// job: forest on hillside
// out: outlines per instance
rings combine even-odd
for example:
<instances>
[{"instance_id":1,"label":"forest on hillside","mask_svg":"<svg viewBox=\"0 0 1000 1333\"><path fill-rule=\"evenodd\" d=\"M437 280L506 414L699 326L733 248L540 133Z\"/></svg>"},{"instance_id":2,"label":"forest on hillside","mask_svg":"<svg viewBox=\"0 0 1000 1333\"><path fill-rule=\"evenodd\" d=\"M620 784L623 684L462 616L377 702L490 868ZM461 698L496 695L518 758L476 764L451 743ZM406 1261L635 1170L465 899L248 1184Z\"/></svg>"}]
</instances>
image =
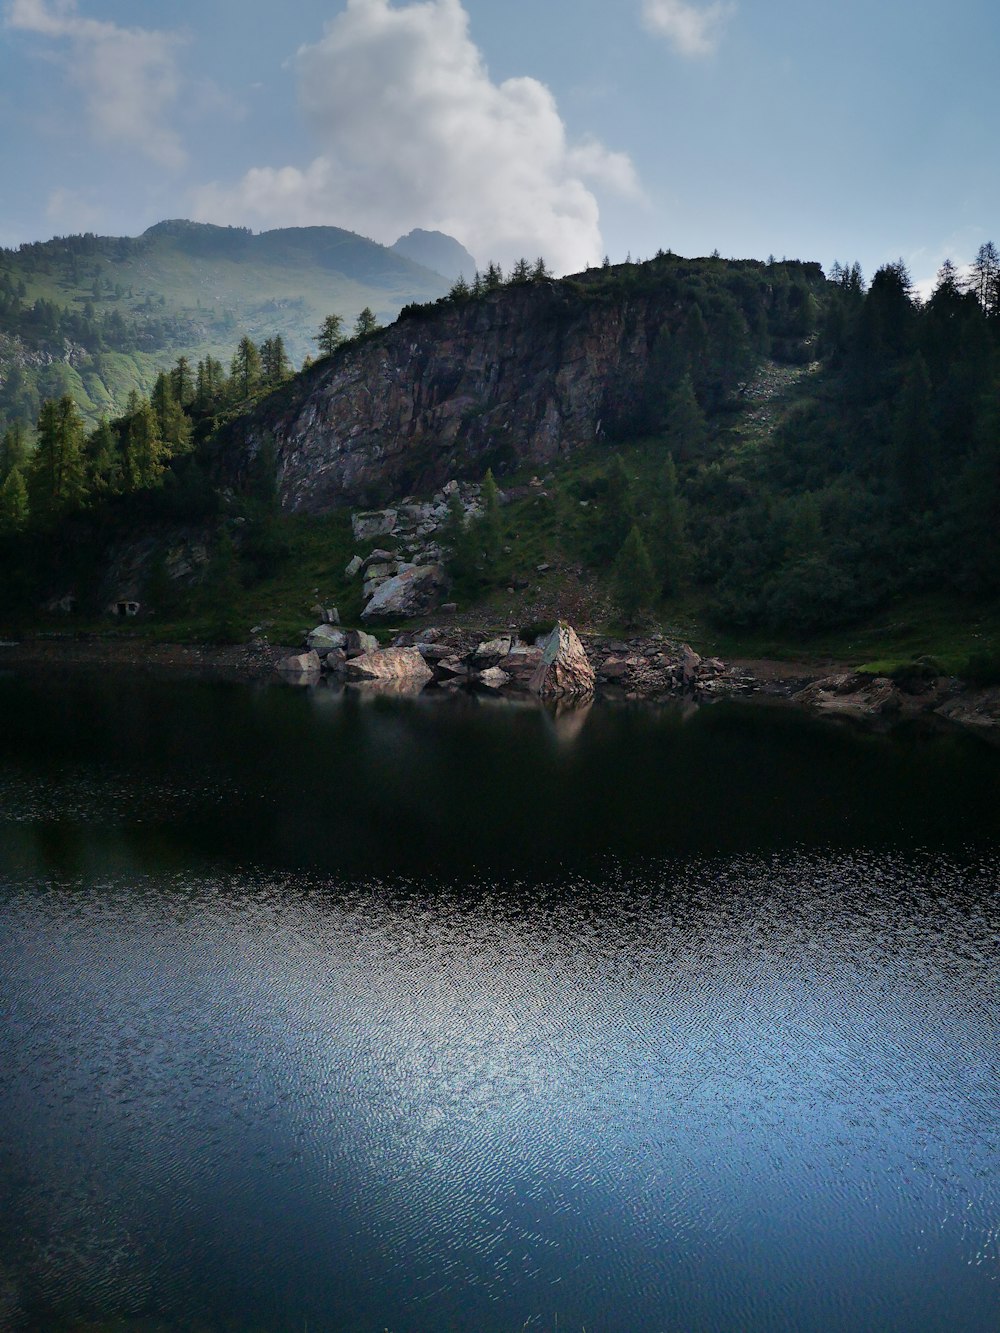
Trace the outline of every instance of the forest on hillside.
<instances>
[{"instance_id":1,"label":"forest on hillside","mask_svg":"<svg viewBox=\"0 0 1000 1333\"><path fill-rule=\"evenodd\" d=\"M1000 591L1000 266L995 246L984 245L967 277L946 263L928 300L919 301L902 262L885 264L867 284L857 264L823 274L818 265L683 259L664 253L645 263L599 267L555 285L590 303L621 303L632 291L656 292L666 313L652 344L648 376L610 440L566 461L551 480L545 520L529 519L555 552L607 583L625 624L660 616L680 598L696 599L719 626L801 635L862 618L900 595L937 590L972 600L995 599ZM35 605L77 566L96 567L100 544L131 528L198 520L216 524L227 545L227 594L273 575L285 552L274 478L259 467L245 481L244 494L223 493L213 444L221 424L258 406L292 374L279 335L258 345L245 336L228 370L210 356L191 366L184 357L159 375L151 398L134 395L125 414L88 431L68 394L39 404L36 438L18 422L8 427L0 444L0 528L7 613ZM473 602L516 578L526 515L514 504L492 505L479 523L453 522L449 536L451 573L465 600ZM400 319L433 321L440 306L478 300L507 287L552 282L540 261L503 274L496 265L435 303L405 307ZM771 367L787 387L772 413L756 410L753 385ZM316 335L321 357L351 354L337 317ZM356 339L377 336L377 321L369 310L352 331ZM495 469L500 487L510 483L502 459Z\"/></svg>"}]
</instances>

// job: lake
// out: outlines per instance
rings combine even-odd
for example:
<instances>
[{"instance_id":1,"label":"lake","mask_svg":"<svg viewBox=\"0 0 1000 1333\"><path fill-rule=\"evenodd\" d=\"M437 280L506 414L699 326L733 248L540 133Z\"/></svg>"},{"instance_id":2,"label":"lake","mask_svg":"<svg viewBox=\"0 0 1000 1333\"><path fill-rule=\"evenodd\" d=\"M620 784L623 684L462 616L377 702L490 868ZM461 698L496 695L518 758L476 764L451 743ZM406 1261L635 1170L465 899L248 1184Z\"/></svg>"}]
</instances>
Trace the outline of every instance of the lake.
<instances>
[{"instance_id":1,"label":"lake","mask_svg":"<svg viewBox=\"0 0 1000 1333\"><path fill-rule=\"evenodd\" d=\"M442 1330L925 1331L1000 1327L1000 750L975 736L913 724L879 735L779 706L723 703L703 708L599 705L580 713L459 696L434 700L115 675L5 676L0 690L0 1329L437 1331Z\"/></svg>"}]
</instances>

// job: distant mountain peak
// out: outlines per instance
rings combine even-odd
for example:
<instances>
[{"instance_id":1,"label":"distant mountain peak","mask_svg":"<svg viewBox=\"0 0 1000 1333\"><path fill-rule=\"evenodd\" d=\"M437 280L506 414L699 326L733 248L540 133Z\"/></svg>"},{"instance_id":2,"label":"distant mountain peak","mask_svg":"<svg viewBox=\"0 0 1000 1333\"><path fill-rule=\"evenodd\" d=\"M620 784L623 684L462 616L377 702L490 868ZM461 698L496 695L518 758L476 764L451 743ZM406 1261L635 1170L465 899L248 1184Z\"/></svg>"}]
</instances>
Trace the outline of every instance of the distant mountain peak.
<instances>
[{"instance_id":1,"label":"distant mountain peak","mask_svg":"<svg viewBox=\"0 0 1000 1333\"><path fill-rule=\"evenodd\" d=\"M442 232L416 228L395 242L391 249L402 256L420 264L454 281L462 275L471 281L478 267L476 260L458 240Z\"/></svg>"}]
</instances>

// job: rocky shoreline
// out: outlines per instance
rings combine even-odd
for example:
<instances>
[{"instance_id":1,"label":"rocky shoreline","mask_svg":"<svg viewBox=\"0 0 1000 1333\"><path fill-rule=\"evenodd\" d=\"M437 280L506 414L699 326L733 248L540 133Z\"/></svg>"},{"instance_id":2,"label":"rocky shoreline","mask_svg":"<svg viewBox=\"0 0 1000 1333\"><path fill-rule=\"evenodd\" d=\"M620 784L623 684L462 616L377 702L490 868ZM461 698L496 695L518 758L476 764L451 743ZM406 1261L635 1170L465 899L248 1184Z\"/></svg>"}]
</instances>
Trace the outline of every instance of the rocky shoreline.
<instances>
[{"instance_id":1,"label":"rocky shoreline","mask_svg":"<svg viewBox=\"0 0 1000 1333\"><path fill-rule=\"evenodd\" d=\"M372 634L318 625L299 652L259 637L241 646L156 644L140 637L58 634L0 641L0 668L57 672L61 670L128 670L147 674L247 681L284 681L302 685L401 693L472 691L497 696L528 696L545 652L543 643L519 643L516 633L493 633L467 626L449 625L404 632L384 648ZM973 688L954 677L918 677L902 682L853 671L846 666L762 659L729 661L700 656L684 643L658 633L622 639L581 630L577 638L592 676L592 686L557 693L654 704L682 701L698 704L725 698L783 701L822 716L883 726L918 717L959 725L1000 739L1000 687Z\"/></svg>"}]
</instances>

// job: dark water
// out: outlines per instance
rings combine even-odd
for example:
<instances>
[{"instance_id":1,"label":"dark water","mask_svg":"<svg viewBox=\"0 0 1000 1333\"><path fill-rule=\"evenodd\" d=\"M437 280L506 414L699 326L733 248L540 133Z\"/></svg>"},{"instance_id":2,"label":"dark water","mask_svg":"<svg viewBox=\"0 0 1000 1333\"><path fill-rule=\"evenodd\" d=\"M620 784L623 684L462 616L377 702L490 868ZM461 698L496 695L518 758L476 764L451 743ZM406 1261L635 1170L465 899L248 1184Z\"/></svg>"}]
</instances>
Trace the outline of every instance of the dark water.
<instances>
[{"instance_id":1,"label":"dark water","mask_svg":"<svg viewBox=\"0 0 1000 1333\"><path fill-rule=\"evenodd\" d=\"M1000 1325L1000 901L1000 751L961 733L870 735L781 710L719 706L693 713L596 708L585 716L453 701L437 704L138 680L5 681L0 696L0 1329L53 1329L102 1324L146 1329L423 1330L993 1330Z\"/></svg>"}]
</instances>

